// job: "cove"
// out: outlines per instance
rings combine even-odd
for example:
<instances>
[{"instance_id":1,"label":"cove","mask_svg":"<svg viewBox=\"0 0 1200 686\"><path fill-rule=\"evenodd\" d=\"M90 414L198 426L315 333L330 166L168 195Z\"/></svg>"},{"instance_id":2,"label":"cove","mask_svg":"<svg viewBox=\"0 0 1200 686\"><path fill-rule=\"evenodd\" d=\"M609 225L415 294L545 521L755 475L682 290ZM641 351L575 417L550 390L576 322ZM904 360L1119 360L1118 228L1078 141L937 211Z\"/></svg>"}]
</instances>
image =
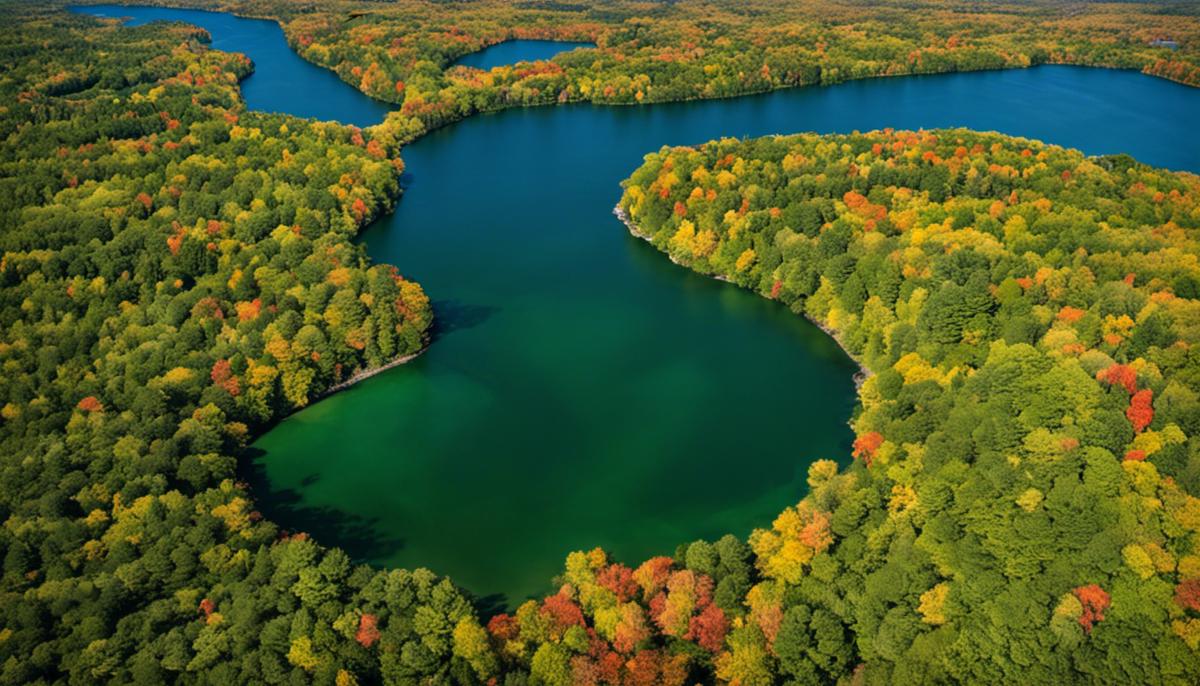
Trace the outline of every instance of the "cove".
<instances>
[{"instance_id":1,"label":"cove","mask_svg":"<svg viewBox=\"0 0 1200 686\"><path fill-rule=\"evenodd\" d=\"M1200 106L1200 92L1133 73L1062 67L1028 70L867 81L739 99L629 108L582 105L515 110L471 118L418 140L403 153L412 177L395 213L372 226L362 235L374 260L396 264L434 297L439 333L424 356L292 416L257 442L270 495L276 521L304 526L321 540L356 545L360 557L391 566L429 566L479 594L504 594L509 605L548 589L567 552L599 546L632 564L701 537L750 533L804 495L806 467L815 459L848 457L852 436L846 424L854 407L853 365L820 330L772 301L686 271L625 230L609 212L621 193L618 183L663 144L695 144L712 138L787 132L961 125L1027 135L1100 153L1127 151L1153 164L1200 169L1200 158L1186 113Z\"/></svg>"},{"instance_id":2,"label":"cove","mask_svg":"<svg viewBox=\"0 0 1200 686\"><path fill-rule=\"evenodd\" d=\"M515 39L496 44L479 51L467 54L454 62L455 65L467 66L485 70L498 66L515 64L522 61L549 60L558 54L580 48L596 47L594 43L586 42L525 39Z\"/></svg>"},{"instance_id":3,"label":"cove","mask_svg":"<svg viewBox=\"0 0 1200 686\"><path fill-rule=\"evenodd\" d=\"M218 50L243 53L254 62L254 72L240 83L242 95L248 107L255 110L284 113L323 120L334 120L363 127L380 123L393 106L371 99L342 80L333 72L307 62L288 46L282 30L274 21L236 17L228 13L199 10L186 10L158 7L103 4L69 7L72 12L108 18L128 18L127 25L138 26L155 21L175 21L188 23L207 30L212 38L211 47Z\"/></svg>"},{"instance_id":4,"label":"cove","mask_svg":"<svg viewBox=\"0 0 1200 686\"><path fill-rule=\"evenodd\" d=\"M407 190L396 212L362 234L373 260L395 264L434 298L438 326L433 346L421 357L298 412L258 440L253 479L257 504L272 520L378 565L430 568L505 605L547 590L568 551L601 545L629 564L701 537L748 533L803 496L806 467L813 459L847 457L851 435L845 423L854 408L853 365L825 334L771 301L684 270L626 231L609 212L621 193L617 183L662 144L696 144L715 137L959 125L1032 137L1098 154L1126 151L1148 164L1200 171L1200 144L1187 113L1200 108L1200 91L1131 72L1044 66L1035 69L871 80L728 100L623 108L577 105L506 111L472 118L433 133L406 148ZM254 55L259 71L252 78L302 84L313 67L275 73ZM345 102L378 105L339 81ZM261 31L280 32L273 22L255 22ZM170 17L190 21L195 13L179 10ZM251 106L284 111L286 103ZM134 17L141 8L119 8Z\"/></svg>"}]
</instances>

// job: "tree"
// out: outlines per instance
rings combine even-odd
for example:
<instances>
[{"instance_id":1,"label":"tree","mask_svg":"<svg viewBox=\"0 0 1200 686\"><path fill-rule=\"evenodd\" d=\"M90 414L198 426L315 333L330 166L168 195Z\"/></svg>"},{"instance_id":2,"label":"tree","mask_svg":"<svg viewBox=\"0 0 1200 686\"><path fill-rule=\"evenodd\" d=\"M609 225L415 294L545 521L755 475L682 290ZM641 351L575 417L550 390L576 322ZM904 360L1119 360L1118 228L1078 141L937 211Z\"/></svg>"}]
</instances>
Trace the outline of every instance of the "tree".
<instances>
[{"instance_id":1,"label":"tree","mask_svg":"<svg viewBox=\"0 0 1200 686\"><path fill-rule=\"evenodd\" d=\"M1104 612L1111 604L1110 596L1099 586L1095 584L1090 584L1085 586L1077 587L1073 592L1078 599L1082 607L1082 611L1078 618L1078 623L1090 634L1095 623L1102 621L1104 617Z\"/></svg>"},{"instance_id":2,"label":"tree","mask_svg":"<svg viewBox=\"0 0 1200 686\"><path fill-rule=\"evenodd\" d=\"M1154 413L1152 405L1153 392L1149 389L1142 389L1132 395L1126 416L1137 433L1142 432L1153 420Z\"/></svg>"},{"instance_id":3,"label":"tree","mask_svg":"<svg viewBox=\"0 0 1200 686\"><path fill-rule=\"evenodd\" d=\"M378 618L372 614L364 613L360 616L358 628L355 634L355 640L365 648L370 648L380 639L380 633L377 627Z\"/></svg>"}]
</instances>

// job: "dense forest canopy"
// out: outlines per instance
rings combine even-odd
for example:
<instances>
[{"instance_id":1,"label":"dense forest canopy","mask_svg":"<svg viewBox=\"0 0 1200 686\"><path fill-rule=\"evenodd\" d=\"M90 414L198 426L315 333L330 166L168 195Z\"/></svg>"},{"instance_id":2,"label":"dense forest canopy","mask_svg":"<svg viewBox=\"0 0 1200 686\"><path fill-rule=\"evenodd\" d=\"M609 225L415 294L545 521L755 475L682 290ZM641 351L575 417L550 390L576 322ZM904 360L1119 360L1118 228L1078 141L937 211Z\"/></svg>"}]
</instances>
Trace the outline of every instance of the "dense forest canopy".
<instances>
[{"instance_id":1,"label":"dense forest canopy","mask_svg":"<svg viewBox=\"0 0 1200 686\"><path fill-rule=\"evenodd\" d=\"M774 298L827 327L870 374L861 388L852 468L821 460L809 470L809 494L745 540L696 541L650 561L615 561L599 549L570 555L554 595L484 618L463 591L427 570L375 570L261 518L235 468L249 438L353 375L422 350L432 321L428 297L394 267L370 264L351 237L399 195L399 142L480 109L565 100L644 102L725 95L875 75L1062 62L1134 67L1195 84L1197 21L1189 5L997 5L973 16L941 2L883 6L772 3L231 3L242 13L278 17L300 53L403 107L372 130L246 111L236 84L253 69L243 56L207 50L204 32L174 23L131 28L23 4L0 4L0 246L0 683L449 683L564 684L1044 682L1200 683L1200 657L1200 179L1116 156L1096 158L1029 140L957 130L726 140L651 154L626 182L620 208L632 228L680 263ZM586 38L599 45L545 62L477 71L447 65L460 54L512 36ZM1177 51L1148 44L1158 37L1180 41Z\"/></svg>"}]
</instances>

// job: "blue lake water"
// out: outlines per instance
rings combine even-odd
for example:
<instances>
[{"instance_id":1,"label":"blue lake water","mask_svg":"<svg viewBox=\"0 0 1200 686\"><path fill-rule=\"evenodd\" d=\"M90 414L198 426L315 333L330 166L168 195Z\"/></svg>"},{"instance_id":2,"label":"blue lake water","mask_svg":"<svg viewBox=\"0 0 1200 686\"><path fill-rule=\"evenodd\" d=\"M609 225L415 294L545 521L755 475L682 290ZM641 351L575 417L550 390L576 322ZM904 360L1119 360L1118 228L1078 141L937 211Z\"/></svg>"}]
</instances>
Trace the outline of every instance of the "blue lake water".
<instances>
[{"instance_id":1,"label":"blue lake water","mask_svg":"<svg viewBox=\"0 0 1200 686\"><path fill-rule=\"evenodd\" d=\"M241 82L242 95L250 109L292 114L296 116L338 121L359 126L378 124L393 107L389 104L369 98L343 81L332 71L318 67L304 60L288 46L282 30L277 23L268 20L239 18L227 13L142 6L95 5L70 7L70 11L108 18L129 18L128 25L136 26L155 21L181 21L204 28L212 35L211 48L243 53L254 62L255 72Z\"/></svg>"},{"instance_id":2,"label":"blue lake water","mask_svg":"<svg viewBox=\"0 0 1200 686\"><path fill-rule=\"evenodd\" d=\"M498 66L513 64L524 61L549 60L558 54L580 48L596 47L593 43L586 42L516 39L503 42L464 56L456 61L454 64L488 70Z\"/></svg>"},{"instance_id":3,"label":"blue lake water","mask_svg":"<svg viewBox=\"0 0 1200 686\"><path fill-rule=\"evenodd\" d=\"M363 232L370 255L422 283L434 301L439 334L423 357L298 412L258 440L256 497L268 516L379 565L429 567L480 594L505 594L510 601L545 590L568 551L601 545L628 562L672 551L676 543L731 532L742 536L803 495L806 466L815 458L845 458L851 435L845 423L854 406L851 363L821 331L772 302L674 266L654 249L631 237L609 212L620 195L619 182L661 145L692 144L723 136L961 126L1031 137L1097 154L1125 152L1153 165L1200 172L1200 138L1194 135L1200 91L1138 73L1045 65L1034 69L870 80L727 100L634 107L564 106L514 110L479 116L434 132L404 149L408 188L396 211ZM113 14L187 20L212 30L215 46L250 53L259 71L244 83L250 107L312 116L309 80L328 86L319 106L349 112L343 122L380 121L383 106L290 53L276 24L193 11L121 8Z\"/></svg>"}]
</instances>

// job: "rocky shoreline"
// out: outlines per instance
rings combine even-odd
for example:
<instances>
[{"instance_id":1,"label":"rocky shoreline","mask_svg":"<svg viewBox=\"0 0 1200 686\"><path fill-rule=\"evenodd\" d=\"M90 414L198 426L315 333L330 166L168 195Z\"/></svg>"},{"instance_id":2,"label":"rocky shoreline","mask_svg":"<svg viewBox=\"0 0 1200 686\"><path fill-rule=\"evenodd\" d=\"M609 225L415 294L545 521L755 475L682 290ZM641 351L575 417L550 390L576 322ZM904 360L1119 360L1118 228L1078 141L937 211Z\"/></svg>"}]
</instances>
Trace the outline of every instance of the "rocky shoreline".
<instances>
[{"instance_id":1,"label":"rocky shoreline","mask_svg":"<svg viewBox=\"0 0 1200 686\"><path fill-rule=\"evenodd\" d=\"M356 372L346 379L330 387L309 402L315 402L348 388L366 379L393 368L404 364L418 357L428 349L427 344L415 352L394 359L382 365L366 368Z\"/></svg>"}]
</instances>

